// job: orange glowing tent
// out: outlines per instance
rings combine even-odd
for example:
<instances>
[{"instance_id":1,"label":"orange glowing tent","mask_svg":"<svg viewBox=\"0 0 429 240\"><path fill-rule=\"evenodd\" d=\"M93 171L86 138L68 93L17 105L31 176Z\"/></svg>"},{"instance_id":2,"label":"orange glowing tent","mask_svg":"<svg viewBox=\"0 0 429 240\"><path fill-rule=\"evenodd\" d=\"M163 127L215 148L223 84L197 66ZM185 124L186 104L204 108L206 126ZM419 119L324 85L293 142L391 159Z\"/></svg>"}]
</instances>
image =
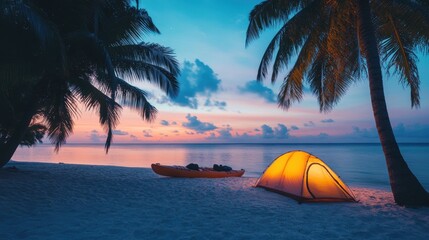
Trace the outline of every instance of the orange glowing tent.
<instances>
[{"instance_id":1,"label":"orange glowing tent","mask_svg":"<svg viewBox=\"0 0 429 240\"><path fill-rule=\"evenodd\" d=\"M277 192L290 197L300 202L332 202L345 201L352 202L356 201L354 196L350 189L341 180L324 162L315 156L303 151L291 151L280 156L271 163L256 183L256 187L261 187L271 191Z\"/></svg>"}]
</instances>

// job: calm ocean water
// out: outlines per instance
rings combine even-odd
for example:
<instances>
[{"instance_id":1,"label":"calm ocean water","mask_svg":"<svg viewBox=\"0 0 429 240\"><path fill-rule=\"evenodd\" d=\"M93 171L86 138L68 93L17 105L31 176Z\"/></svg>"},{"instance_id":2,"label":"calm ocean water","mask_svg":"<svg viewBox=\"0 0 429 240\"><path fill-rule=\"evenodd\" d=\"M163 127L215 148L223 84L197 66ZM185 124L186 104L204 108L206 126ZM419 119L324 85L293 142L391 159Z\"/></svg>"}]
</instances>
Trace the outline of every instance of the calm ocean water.
<instances>
[{"instance_id":1,"label":"calm ocean water","mask_svg":"<svg viewBox=\"0 0 429 240\"><path fill-rule=\"evenodd\" d=\"M229 165L235 169L245 169L247 177L258 177L275 158L284 153L293 150L303 150L319 157L324 161L350 186L369 186L379 188L389 188L388 176L381 146L377 144L185 144L113 145L108 155L105 154L103 145L82 145L66 144L57 155L51 145L42 145L32 148L19 148L12 159L18 161L43 162L56 163L60 162L78 164L107 165L134 167L150 167L150 163L159 163L171 165L185 165L192 162L204 166L211 166L215 164ZM401 144L400 148L409 166L425 188L429 190L429 144Z\"/></svg>"}]
</instances>

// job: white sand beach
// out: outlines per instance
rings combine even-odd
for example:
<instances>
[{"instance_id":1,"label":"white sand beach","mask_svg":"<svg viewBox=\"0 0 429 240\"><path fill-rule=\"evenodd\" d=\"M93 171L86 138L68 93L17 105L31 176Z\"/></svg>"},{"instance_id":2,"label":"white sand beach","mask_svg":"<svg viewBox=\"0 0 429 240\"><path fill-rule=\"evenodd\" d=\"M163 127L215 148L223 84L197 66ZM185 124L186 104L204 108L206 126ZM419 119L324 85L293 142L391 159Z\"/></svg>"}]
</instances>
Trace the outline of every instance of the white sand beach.
<instances>
[{"instance_id":1,"label":"white sand beach","mask_svg":"<svg viewBox=\"0 0 429 240\"><path fill-rule=\"evenodd\" d=\"M101 166L12 162L7 167L14 166L18 169L0 169L0 239L171 239L429 239L429 208L412 209L396 206L389 191L351 187L359 202L355 203L346 203L300 204L289 198L252 186L257 179L248 177L221 179L183 179L160 177L147 168L133 168Z\"/></svg>"}]
</instances>

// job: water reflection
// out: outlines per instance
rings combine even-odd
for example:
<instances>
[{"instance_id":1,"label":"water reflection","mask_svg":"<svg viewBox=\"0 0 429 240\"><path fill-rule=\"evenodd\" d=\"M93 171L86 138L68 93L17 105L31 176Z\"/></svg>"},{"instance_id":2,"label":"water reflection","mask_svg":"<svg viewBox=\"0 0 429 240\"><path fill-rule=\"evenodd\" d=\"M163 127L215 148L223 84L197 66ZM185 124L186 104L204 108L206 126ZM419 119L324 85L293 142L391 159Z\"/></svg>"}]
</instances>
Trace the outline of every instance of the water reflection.
<instances>
[{"instance_id":1,"label":"water reflection","mask_svg":"<svg viewBox=\"0 0 429 240\"><path fill-rule=\"evenodd\" d=\"M61 148L60 152L58 154L54 153L53 148L47 145L43 145L33 148L20 148L13 157L13 160L18 161L28 161L37 162L58 163L81 164L104 165L135 167L150 167L151 163L159 163L171 165L183 165L187 163L186 159L189 154L189 149L183 148L161 147L149 147L130 145L115 145L110 149L109 154L105 154L104 146L100 145L67 145Z\"/></svg>"}]
</instances>

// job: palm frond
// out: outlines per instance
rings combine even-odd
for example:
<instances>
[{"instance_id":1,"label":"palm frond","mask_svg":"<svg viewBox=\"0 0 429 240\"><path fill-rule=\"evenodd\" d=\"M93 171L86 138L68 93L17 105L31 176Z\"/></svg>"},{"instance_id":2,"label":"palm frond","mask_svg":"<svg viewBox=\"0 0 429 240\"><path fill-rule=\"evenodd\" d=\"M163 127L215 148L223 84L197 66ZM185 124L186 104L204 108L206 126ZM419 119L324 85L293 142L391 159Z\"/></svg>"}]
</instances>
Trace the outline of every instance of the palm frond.
<instances>
[{"instance_id":1,"label":"palm frond","mask_svg":"<svg viewBox=\"0 0 429 240\"><path fill-rule=\"evenodd\" d=\"M147 93L144 91L136 87L129 84L125 81L121 79L118 79L119 87L118 94L123 104L139 112L140 116L147 121L152 121L156 118L157 109L148 102L147 97Z\"/></svg>"},{"instance_id":2,"label":"palm frond","mask_svg":"<svg viewBox=\"0 0 429 240\"><path fill-rule=\"evenodd\" d=\"M336 2L331 9L329 13L330 18L328 31L326 37L326 48L323 67L323 100L321 106L321 111L328 112L335 106L346 92L348 88L360 75L360 67L361 59L358 39L356 35L357 29L355 24L356 20L355 16L356 8L355 2L351 1Z\"/></svg>"},{"instance_id":3,"label":"palm frond","mask_svg":"<svg viewBox=\"0 0 429 240\"><path fill-rule=\"evenodd\" d=\"M319 11L321 1L314 1L308 5L308 6L297 13L282 27L278 34L279 37L278 42L278 51L276 55L272 69L273 69L271 79L272 83L276 80L279 72L284 68L286 68L291 57L301 48L305 41L313 30L315 25L317 25L321 12ZM265 55L261 60L261 64L258 73L258 77L266 75L266 70L270 62L269 59L264 59Z\"/></svg>"},{"instance_id":4,"label":"palm frond","mask_svg":"<svg viewBox=\"0 0 429 240\"><path fill-rule=\"evenodd\" d=\"M105 148L106 154L107 154L110 148L113 138L113 127L110 122L107 125L106 129L105 129L107 132L107 136L105 144Z\"/></svg>"},{"instance_id":5,"label":"palm frond","mask_svg":"<svg viewBox=\"0 0 429 240\"><path fill-rule=\"evenodd\" d=\"M429 2L425 0L417 0L413 1L407 0L389 0L389 2L385 3L386 0L376 3L381 5L380 8L385 8L383 12L386 11L392 11L395 15L399 14L400 18L394 18L402 21L418 23L418 26L422 24L424 28L429 25ZM412 26L411 24L408 25ZM383 10L379 9L377 10Z\"/></svg>"},{"instance_id":6,"label":"palm frond","mask_svg":"<svg viewBox=\"0 0 429 240\"><path fill-rule=\"evenodd\" d=\"M319 50L308 72L307 76L307 80L310 84L310 88L311 88L313 93L317 98L319 105L319 106L321 113L325 109L329 109L329 105L328 107L325 99L324 88L324 70L325 60L327 60L323 57L324 55L324 50Z\"/></svg>"},{"instance_id":7,"label":"palm frond","mask_svg":"<svg viewBox=\"0 0 429 240\"><path fill-rule=\"evenodd\" d=\"M390 16L394 19L396 27L400 31L405 32L412 38L414 50L418 50L429 55L429 7L427 2L423 1L393 0L385 0L380 2L376 1L374 3L376 5L379 22L378 34L383 41L391 32L385 31L384 27L389 28L389 21L388 16Z\"/></svg>"},{"instance_id":8,"label":"palm frond","mask_svg":"<svg viewBox=\"0 0 429 240\"><path fill-rule=\"evenodd\" d=\"M319 31L315 30L310 35L306 40L299 53L296 61L294 65L284 80L286 83L282 85L281 90L278 96L279 106L285 109L289 109L293 102L298 102L302 99L303 95L303 85L304 77L313 62L314 56L318 52L321 47L321 41L320 37L322 36Z\"/></svg>"},{"instance_id":9,"label":"palm frond","mask_svg":"<svg viewBox=\"0 0 429 240\"><path fill-rule=\"evenodd\" d=\"M104 126L109 122L111 122L112 126L116 126L119 121L121 106L94 86L91 83L89 79L83 79L77 78L72 80L71 81L71 90L79 99L86 107L89 110L96 110L99 114L99 120L100 124Z\"/></svg>"},{"instance_id":10,"label":"palm frond","mask_svg":"<svg viewBox=\"0 0 429 240\"><path fill-rule=\"evenodd\" d=\"M79 112L76 103L76 98L64 82L54 77L51 77L46 80L48 81L45 100L41 105L45 107L42 111L43 117L48 129L47 128L49 138L55 146L55 151L58 151L61 146L65 143L68 136L72 133L74 124L73 117L78 115Z\"/></svg>"},{"instance_id":11,"label":"palm frond","mask_svg":"<svg viewBox=\"0 0 429 240\"><path fill-rule=\"evenodd\" d=\"M247 29L246 38L246 46L250 45L250 42L258 38L261 32L265 29L273 26L277 24L282 24L288 20L290 15L297 11L299 9L307 4L312 1L292 0L288 1L278 0L267 0L259 4L254 7L249 16L249 24Z\"/></svg>"},{"instance_id":12,"label":"palm frond","mask_svg":"<svg viewBox=\"0 0 429 240\"><path fill-rule=\"evenodd\" d=\"M104 10L105 16L102 18L100 23L102 28L100 30L101 38L105 40L110 45L137 44L146 35L150 33L155 33L159 34L160 32L153 22L147 11L143 9L137 9L133 7L125 6L120 7L113 5L113 7Z\"/></svg>"},{"instance_id":13,"label":"palm frond","mask_svg":"<svg viewBox=\"0 0 429 240\"><path fill-rule=\"evenodd\" d=\"M334 106L338 103L341 98L345 94L349 87L353 82L353 77L347 69L341 68L345 66L340 66L336 65L336 61L329 56L325 63L324 68L323 91L324 105L320 107L322 112L327 112L331 111Z\"/></svg>"},{"instance_id":14,"label":"palm frond","mask_svg":"<svg viewBox=\"0 0 429 240\"><path fill-rule=\"evenodd\" d=\"M26 131L22 140L21 141L20 145L29 147L34 145L37 143L43 143L42 140L44 136L46 131L47 131L47 127L44 125L40 123L38 123L32 122L28 127L27 131Z\"/></svg>"},{"instance_id":15,"label":"palm frond","mask_svg":"<svg viewBox=\"0 0 429 240\"><path fill-rule=\"evenodd\" d=\"M102 125L107 134L106 143L105 142L106 153L109 150L111 143L113 135L112 134L112 129L114 129L119 122L121 106L112 99L107 96L102 92L92 85L89 78L83 79L77 78L72 80L71 90L89 110L94 109L98 112L100 125Z\"/></svg>"},{"instance_id":16,"label":"palm frond","mask_svg":"<svg viewBox=\"0 0 429 240\"><path fill-rule=\"evenodd\" d=\"M278 96L279 106L285 109L289 109L293 102L299 102L303 96L303 86L304 78L309 82L310 86L317 98L320 106L320 111L330 111L333 107L345 93L351 83L360 73L360 66L361 60L357 38L353 31L357 30L353 26L353 6L344 6L351 3L347 1L343 2L336 2L327 7L320 9L318 19L313 26L310 34L301 48L294 65L285 79ZM277 66L274 64L273 69Z\"/></svg>"},{"instance_id":17,"label":"palm frond","mask_svg":"<svg viewBox=\"0 0 429 240\"><path fill-rule=\"evenodd\" d=\"M112 59L105 44L94 34L89 32L83 31L77 31L79 32L74 32L68 35L68 39L73 42L79 44L82 49L86 51L88 57L93 63L96 67L98 71L106 72L108 78L103 78L103 80L109 80L104 82L109 89L111 94L111 98L114 100L116 96L117 82L116 83L117 77L115 73L115 69L112 62Z\"/></svg>"},{"instance_id":18,"label":"palm frond","mask_svg":"<svg viewBox=\"0 0 429 240\"><path fill-rule=\"evenodd\" d=\"M162 67L169 71L172 74L177 76L180 72L179 65L177 61L174 56L174 51L170 48L162 46L158 44L141 42L140 44L132 45L124 45L112 47L108 49L111 56L115 59L127 59L137 61L141 61Z\"/></svg>"},{"instance_id":19,"label":"palm frond","mask_svg":"<svg viewBox=\"0 0 429 240\"><path fill-rule=\"evenodd\" d=\"M286 25L284 25L277 33L271 41L265 51L262 57L258 70L257 77L257 81L261 81L265 78L266 78L268 72L268 68L270 64L273 57L273 54L275 50L278 46L281 36L284 35Z\"/></svg>"},{"instance_id":20,"label":"palm frond","mask_svg":"<svg viewBox=\"0 0 429 240\"><path fill-rule=\"evenodd\" d=\"M410 88L411 103L412 107L418 107L420 103L419 88L420 82L417 65L417 56L413 50L413 41L411 36L401 31L401 28L395 20L391 16L387 18L389 22L385 26L386 30L391 33L381 44L381 52L383 56L382 60L387 63L387 68L389 69L394 68L394 72L398 74L402 83Z\"/></svg>"},{"instance_id":21,"label":"palm frond","mask_svg":"<svg viewBox=\"0 0 429 240\"><path fill-rule=\"evenodd\" d=\"M159 66L144 62L124 59L114 59L114 63L115 69L119 77L129 78L139 80L145 80L158 85L167 95L174 96L178 94L179 84L176 76L171 73L167 70Z\"/></svg>"}]
</instances>

